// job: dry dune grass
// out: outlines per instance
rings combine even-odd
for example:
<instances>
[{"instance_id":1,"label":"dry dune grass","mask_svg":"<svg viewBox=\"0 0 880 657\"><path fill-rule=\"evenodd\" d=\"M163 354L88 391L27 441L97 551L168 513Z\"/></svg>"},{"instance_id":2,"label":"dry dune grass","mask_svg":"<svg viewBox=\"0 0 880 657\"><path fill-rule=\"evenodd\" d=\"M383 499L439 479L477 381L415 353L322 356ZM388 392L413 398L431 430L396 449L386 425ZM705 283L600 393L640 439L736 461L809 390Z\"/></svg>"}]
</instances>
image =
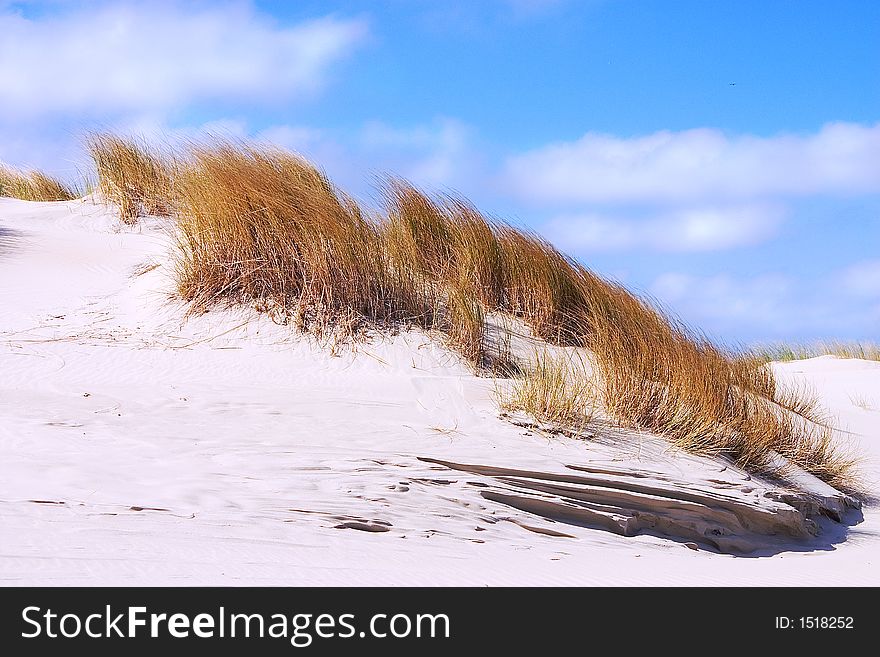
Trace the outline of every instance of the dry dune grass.
<instances>
[{"instance_id":1,"label":"dry dune grass","mask_svg":"<svg viewBox=\"0 0 880 657\"><path fill-rule=\"evenodd\" d=\"M579 340L577 318L582 317L586 307L582 283L585 276L599 281L541 238L497 221L489 220L465 200L448 196L433 198L404 181L392 179L383 189L386 202L387 218L384 223L383 235L393 270L415 288L423 291L423 297L433 309L448 305L509 313L522 319L541 337L557 343L576 344ZM475 321L478 312L454 313L469 321ZM478 351L480 342L470 343L472 353ZM462 330L466 334L477 336L482 331Z\"/></svg>"},{"instance_id":2,"label":"dry dune grass","mask_svg":"<svg viewBox=\"0 0 880 657\"><path fill-rule=\"evenodd\" d=\"M32 171L24 172L0 165L0 195L30 201L63 201L72 200L77 197L76 191L64 183L39 171Z\"/></svg>"},{"instance_id":3,"label":"dry dune grass","mask_svg":"<svg viewBox=\"0 0 880 657\"><path fill-rule=\"evenodd\" d=\"M465 200L450 196L432 197L401 179L388 179L382 187L386 212L369 216L313 166L296 155L269 146L213 140L164 159L141 144L111 136L95 136L91 141L102 190L119 203L123 219L160 209L173 213L179 229L178 290L197 310L221 301L248 302L276 310L305 331L352 335L366 328L409 324L442 331L456 349L478 367L494 367L483 350L486 312L516 315L547 343L586 348L592 353L597 377L589 379L578 364L542 359L513 386L507 405L527 410L544 421L575 425L587 423L598 406L617 423L662 434L681 449L727 456L746 468L761 470L773 467L777 453L834 485L849 487L854 463L837 448L825 417L803 392L782 390L760 359L727 355L622 287L602 279L537 236L486 217Z\"/></svg>"},{"instance_id":4,"label":"dry dune grass","mask_svg":"<svg viewBox=\"0 0 880 657\"><path fill-rule=\"evenodd\" d=\"M255 301L289 314L297 324L320 333L342 322L350 324L353 330L366 323L414 320L428 308L402 278L391 273L380 227L374 219L365 215L355 203L336 190L322 173L299 157L276 149L224 142L209 147L195 146L180 162L175 184L181 255L178 264L178 286L182 296L201 308L223 299Z\"/></svg>"},{"instance_id":5,"label":"dry dune grass","mask_svg":"<svg viewBox=\"0 0 880 657\"><path fill-rule=\"evenodd\" d=\"M173 159L156 151L143 142L110 134L91 134L85 142L97 170L100 191L108 201L119 206L121 219L127 223L135 223L140 215L166 216L170 214L173 203L173 195L171 186Z\"/></svg>"},{"instance_id":6,"label":"dry dune grass","mask_svg":"<svg viewBox=\"0 0 880 657\"><path fill-rule=\"evenodd\" d=\"M852 487L855 461L835 445L834 434L827 417L805 391L786 390L776 382L770 370L724 354L715 347L690 336L679 328L646 331L635 313L620 326L610 327L599 321L589 346L595 353L602 372L603 404L616 419L666 436L677 446L693 452L725 455L743 467L755 471L771 471L779 465L773 453L780 454L797 465L831 483L848 489Z\"/></svg>"},{"instance_id":7,"label":"dry dune grass","mask_svg":"<svg viewBox=\"0 0 880 657\"><path fill-rule=\"evenodd\" d=\"M535 353L533 367L526 375L513 379L507 389L498 391L502 407L508 410L519 410L524 411L542 423L577 433L583 433L598 411L600 395L589 365L579 355L559 354L544 351Z\"/></svg>"}]
</instances>

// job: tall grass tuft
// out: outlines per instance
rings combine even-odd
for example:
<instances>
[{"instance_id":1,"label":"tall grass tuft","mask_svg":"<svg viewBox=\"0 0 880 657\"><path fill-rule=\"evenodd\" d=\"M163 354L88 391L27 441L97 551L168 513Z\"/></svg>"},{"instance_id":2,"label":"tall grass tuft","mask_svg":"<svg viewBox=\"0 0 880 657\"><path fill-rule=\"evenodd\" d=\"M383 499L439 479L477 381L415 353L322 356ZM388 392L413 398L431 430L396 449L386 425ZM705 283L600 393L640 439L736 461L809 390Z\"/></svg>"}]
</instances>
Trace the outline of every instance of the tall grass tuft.
<instances>
[{"instance_id":1,"label":"tall grass tuft","mask_svg":"<svg viewBox=\"0 0 880 657\"><path fill-rule=\"evenodd\" d=\"M0 196L8 197L31 201L68 201L77 198L76 190L59 180L39 171L21 171L0 165Z\"/></svg>"},{"instance_id":2,"label":"tall grass tuft","mask_svg":"<svg viewBox=\"0 0 880 657\"><path fill-rule=\"evenodd\" d=\"M390 270L381 227L352 200L338 191L320 171L298 156L270 147L224 142L194 147L180 162L175 182L180 243L178 286L181 295L201 308L221 300L255 300L290 311L303 327L322 333L345 317L353 331L367 323L381 324L396 321L422 321L429 307L407 279Z\"/></svg>"},{"instance_id":3,"label":"tall grass tuft","mask_svg":"<svg viewBox=\"0 0 880 657\"><path fill-rule=\"evenodd\" d=\"M508 410L524 411L542 423L579 433L583 433L599 409L599 393L589 365L580 356L567 353L555 353L545 351L535 353L533 365L524 376L513 379L505 390L499 395L502 407Z\"/></svg>"},{"instance_id":4,"label":"tall grass tuft","mask_svg":"<svg viewBox=\"0 0 880 657\"><path fill-rule=\"evenodd\" d=\"M774 470L777 464L776 453L825 480L845 487L853 483L855 461L837 446L826 414L802 391L788 390L779 385L769 368L724 353L713 345L692 335L684 328L648 306L620 298L617 310L628 308L626 312L614 312L614 323L603 321L595 314L588 345L595 355L601 371L605 407L619 422L646 429L665 436L675 445L689 451L727 456L741 466L754 471Z\"/></svg>"},{"instance_id":5,"label":"tall grass tuft","mask_svg":"<svg viewBox=\"0 0 880 657\"><path fill-rule=\"evenodd\" d=\"M146 215L167 216L172 213L174 198L172 184L173 159L152 148L141 140L104 133L88 135L86 146L93 161L98 175L98 188L106 200L118 207L121 219L128 224L135 223L139 217Z\"/></svg>"}]
</instances>

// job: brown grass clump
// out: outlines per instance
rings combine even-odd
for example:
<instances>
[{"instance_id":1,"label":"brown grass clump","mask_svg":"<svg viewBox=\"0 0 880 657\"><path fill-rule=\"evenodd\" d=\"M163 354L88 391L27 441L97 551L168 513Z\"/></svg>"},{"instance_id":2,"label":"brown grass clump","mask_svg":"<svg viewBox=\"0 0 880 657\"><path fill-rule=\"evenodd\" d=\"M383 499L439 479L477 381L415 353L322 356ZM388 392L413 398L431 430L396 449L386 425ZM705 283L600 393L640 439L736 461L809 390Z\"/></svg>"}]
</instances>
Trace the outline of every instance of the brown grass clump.
<instances>
[{"instance_id":1,"label":"brown grass clump","mask_svg":"<svg viewBox=\"0 0 880 657\"><path fill-rule=\"evenodd\" d=\"M502 248L504 273L504 290L503 303L500 309L523 319L539 337L558 344L579 344L581 340L580 330L587 306L585 280L593 276L540 237L509 226L499 226L498 237Z\"/></svg>"},{"instance_id":2,"label":"brown grass clump","mask_svg":"<svg viewBox=\"0 0 880 657\"><path fill-rule=\"evenodd\" d=\"M468 286L459 284L449 287L446 299L446 321L440 326L447 334L458 351L470 362L478 365L485 364L483 348L485 331L485 311L477 298L468 292Z\"/></svg>"},{"instance_id":3,"label":"brown grass clump","mask_svg":"<svg viewBox=\"0 0 880 657\"><path fill-rule=\"evenodd\" d=\"M635 302L618 298L613 324L600 319L594 310L593 330L587 341L600 365L605 407L617 421L662 434L677 446L693 452L727 456L742 467L755 471L776 469L774 452L827 481L840 485L852 484L855 461L836 446L829 420L817 403L802 391L787 390L778 384L769 368L724 354L716 347L693 336L649 307Z\"/></svg>"},{"instance_id":4,"label":"brown grass clump","mask_svg":"<svg viewBox=\"0 0 880 657\"><path fill-rule=\"evenodd\" d=\"M323 174L300 157L273 148L224 142L209 146L196 146L180 163L176 186L181 255L178 264L178 287L183 297L202 308L220 300L256 300L289 311L301 326L320 333L343 319L354 331L366 323L383 324L396 321L423 322L428 307L410 281L391 269L379 225L361 211L355 202L337 191Z\"/></svg>"},{"instance_id":5,"label":"brown grass clump","mask_svg":"<svg viewBox=\"0 0 880 657\"><path fill-rule=\"evenodd\" d=\"M23 172L0 165L0 196L15 198L30 201L67 201L75 199L77 195L75 190L59 180L51 177L39 171L33 171Z\"/></svg>"},{"instance_id":6,"label":"brown grass clump","mask_svg":"<svg viewBox=\"0 0 880 657\"><path fill-rule=\"evenodd\" d=\"M521 318L541 337L562 343L577 341L572 321L584 307L584 298L579 287L582 272L570 260L541 238L514 228L501 222L488 220L466 200L448 196L434 199L404 181L392 180L384 189L387 211L383 234L393 271L416 287L435 309L453 298L467 298L469 305L477 303L487 311L505 312ZM474 317L469 313L460 317Z\"/></svg>"},{"instance_id":7,"label":"brown grass clump","mask_svg":"<svg viewBox=\"0 0 880 657\"><path fill-rule=\"evenodd\" d=\"M408 324L442 331L455 349L478 367L493 367L484 350L486 314L499 313L517 317L550 344L587 349L591 355L589 373L580 362L543 357L512 385L508 405L525 410L544 422L581 426L590 420L599 405L614 422L663 435L681 449L725 456L754 471L775 467L777 453L829 482L847 484L854 464L837 449L827 417L804 391L784 390L759 358L729 355L620 286L600 278L538 236L484 216L466 200L452 196L430 196L401 179L389 179L382 188L386 213L369 216L310 163L295 155L270 146L214 140L163 160L138 144L108 135L90 141L103 188L130 219L142 211L172 213L178 228L178 291L199 310L218 302L256 302L259 308L273 308L303 329L340 338L366 329Z\"/></svg>"},{"instance_id":8,"label":"brown grass clump","mask_svg":"<svg viewBox=\"0 0 880 657\"><path fill-rule=\"evenodd\" d=\"M209 146L192 146L187 157L180 158L175 183L181 256L178 263L178 287L183 297L193 301L196 307L205 307L219 300L255 300L288 311L301 327L322 335L344 323L353 333L366 327L410 324L444 331L454 345L471 363L481 361L485 312L470 279L461 276L450 266L452 235L442 232L459 227L441 208L423 196L423 206L384 221L366 215L355 202L337 190L322 173L300 157L278 149L244 143L217 142Z\"/></svg>"},{"instance_id":9,"label":"brown grass clump","mask_svg":"<svg viewBox=\"0 0 880 657\"><path fill-rule=\"evenodd\" d=\"M407 291L408 296L418 300L428 325L443 330L462 354L473 363L482 364L484 359L483 346L485 311L496 307L501 294L500 250L492 227L477 210L463 200L452 198L434 200L402 180L390 180L384 189L388 214L381 228L382 241L387 253L389 271L398 283L398 289Z\"/></svg>"},{"instance_id":10,"label":"brown grass clump","mask_svg":"<svg viewBox=\"0 0 880 657\"><path fill-rule=\"evenodd\" d=\"M98 177L98 189L110 203L117 205L122 220L127 223L135 223L139 217L144 215L167 216L171 214L173 205L172 172L172 159L161 154L139 140L105 133L89 135L86 145L94 163Z\"/></svg>"}]
</instances>

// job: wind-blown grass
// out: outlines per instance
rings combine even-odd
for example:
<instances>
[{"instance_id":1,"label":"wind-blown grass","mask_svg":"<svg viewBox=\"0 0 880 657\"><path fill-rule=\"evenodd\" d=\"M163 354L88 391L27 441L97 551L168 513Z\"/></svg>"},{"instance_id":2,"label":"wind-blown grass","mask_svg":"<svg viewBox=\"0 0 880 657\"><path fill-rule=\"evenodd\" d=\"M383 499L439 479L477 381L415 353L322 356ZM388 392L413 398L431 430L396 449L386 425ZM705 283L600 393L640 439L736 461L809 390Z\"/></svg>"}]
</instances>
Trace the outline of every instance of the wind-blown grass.
<instances>
[{"instance_id":1,"label":"wind-blown grass","mask_svg":"<svg viewBox=\"0 0 880 657\"><path fill-rule=\"evenodd\" d=\"M484 349L485 315L496 312L517 317L548 343L585 349L591 354L590 378L572 362L540 361L515 383L509 403L545 421L574 425L588 421L598 405L616 423L661 434L678 447L695 452L722 455L751 470L771 469L778 454L833 484L848 485L854 464L837 447L825 416L803 392L781 389L770 369L756 359L729 355L622 287L601 278L536 235L486 217L466 200L452 196L431 196L400 179L390 179L380 188L386 205L382 213L368 214L303 158L270 146L216 140L187 148L164 159L141 144L101 135L91 140L102 190L119 204L123 219L161 209L173 215L178 229L177 286L195 311L219 303L247 302L275 310L298 327L312 332L354 335L366 329L411 325L442 332L453 347L478 368L493 367Z\"/></svg>"},{"instance_id":2,"label":"wind-blown grass","mask_svg":"<svg viewBox=\"0 0 880 657\"><path fill-rule=\"evenodd\" d=\"M171 185L173 158L165 156L141 141L108 134L91 134L85 142L96 169L99 182L98 189L107 201L118 206L122 221L134 224L140 216L147 215L165 216L171 214L173 203L173 191Z\"/></svg>"},{"instance_id":3,"label":"wind-blown grass","mask_svg":"<svg viewBox=\"0 0 880 657\"><path fill-rule=\"evenodd\" d=\"M500 390L498 394L502 407L508 410L523 411L542 423L580 433L584 432L598 410L600 396L589 365L579 355L553 353L545 351L535 353L533 366L522 376L513 379L505 390Z\"/></svg>"},{"instance_id":4,"label":"wind-blown grass","mask_svg":"<svg viewBox=\"0 0 880 657\"><path fill-rule=\"evenodd\" d=\"M20 171L0 164L0 196L15 198L30 201L68 201L77 198L76 190L59 180L39 171Z\"/></svg>"},{"instance_id":5,"label":"wind-blown grass","mask_svg":"<svg viewBox=\"0 0 880 657\"><path fill-rule=\"evenodd\" d=\"M176 185L179 235L178 290L199 309L221 300L256 301L287 311L299 325L318 331L343 321L356 325L419 318L427 309L391 272L379 224L337 190L321 172L299 157L280 150L241 144L219 143L209 147L196 147L180 162Z\"/></svg>"}]
</instances>

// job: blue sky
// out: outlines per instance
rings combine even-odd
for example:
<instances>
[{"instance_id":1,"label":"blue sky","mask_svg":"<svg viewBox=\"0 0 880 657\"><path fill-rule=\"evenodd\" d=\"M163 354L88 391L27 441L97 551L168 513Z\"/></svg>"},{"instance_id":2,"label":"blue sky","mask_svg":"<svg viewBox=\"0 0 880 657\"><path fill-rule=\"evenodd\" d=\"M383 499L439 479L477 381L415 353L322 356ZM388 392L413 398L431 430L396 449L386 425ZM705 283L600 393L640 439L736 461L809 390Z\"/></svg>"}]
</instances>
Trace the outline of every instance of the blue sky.
<instances>
[{"instance_id":1,"label":"blue sky","mask_svg":"<svg viewBox=\"0 0 880 657\"><path fill-rule=\"evenodd\" d=\"M110 128L172 140L206 130L273 141L306 155L367 204L374 201L373 177L388 170L401 174L429 189L455 190L473 199L485 211L538 231L592 268L654 298L712 337L727 343L825 339L880 339L880 54L876 34L880 13L878 2L574 0L428 0L260 2L0 2L0 160L19 166L38 166L71 178L89 167L80 145L84 130Z\"/></svg>"}]
</instances>

